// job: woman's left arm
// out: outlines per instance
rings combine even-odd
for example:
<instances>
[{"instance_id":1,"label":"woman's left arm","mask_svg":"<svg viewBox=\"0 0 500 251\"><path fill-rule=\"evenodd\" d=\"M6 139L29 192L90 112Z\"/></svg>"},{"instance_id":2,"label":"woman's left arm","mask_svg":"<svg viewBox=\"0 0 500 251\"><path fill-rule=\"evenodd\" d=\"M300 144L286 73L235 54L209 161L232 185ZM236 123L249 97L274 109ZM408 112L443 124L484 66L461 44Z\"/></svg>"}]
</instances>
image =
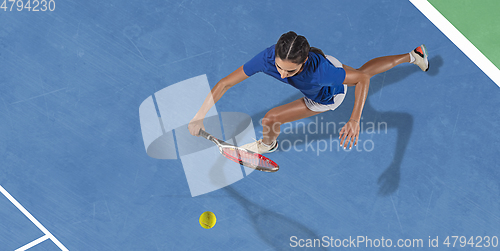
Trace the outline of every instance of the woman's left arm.
<instances>
[{"instance_id":1,"label":"woman's left arm","mask_svg":"<svg viewBox=\"0 0 500 251\"><path fill-rule=\"evenodd\" d=\"M349 67L345 67L346 77L343 83L349 86L355 86L355 101L353 109L351 116L349 120L344 126L341 130L339 136L341 146L346 147L352 148L353 143L355 147L357 144L360 131L360 126L359 124L362 113L363 108L366 100L369 88L370 80L370 76L362 72L356 70Z\"/></svg>"}]
</instances>

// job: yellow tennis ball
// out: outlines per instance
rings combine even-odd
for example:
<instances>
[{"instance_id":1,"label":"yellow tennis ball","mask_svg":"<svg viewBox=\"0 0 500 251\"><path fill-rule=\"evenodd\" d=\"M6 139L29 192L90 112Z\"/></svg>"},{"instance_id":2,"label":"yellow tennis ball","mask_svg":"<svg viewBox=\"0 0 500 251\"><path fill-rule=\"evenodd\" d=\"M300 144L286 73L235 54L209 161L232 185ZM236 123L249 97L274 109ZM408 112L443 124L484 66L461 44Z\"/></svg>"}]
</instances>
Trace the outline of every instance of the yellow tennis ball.
<instances>
[{"instance_id":1,"label":"yellow tennis ball","mask_svg":"<svg viewBox=\"0 0 500 251\"><path fill-rule=\"evenodd\" d=\"M202 227L206 229L209 229L213 227L216 223L216 218L215 214L209 211L205 211L207 212L202 213L199 219L199 222Z\"/></svg>"}]
</instances>

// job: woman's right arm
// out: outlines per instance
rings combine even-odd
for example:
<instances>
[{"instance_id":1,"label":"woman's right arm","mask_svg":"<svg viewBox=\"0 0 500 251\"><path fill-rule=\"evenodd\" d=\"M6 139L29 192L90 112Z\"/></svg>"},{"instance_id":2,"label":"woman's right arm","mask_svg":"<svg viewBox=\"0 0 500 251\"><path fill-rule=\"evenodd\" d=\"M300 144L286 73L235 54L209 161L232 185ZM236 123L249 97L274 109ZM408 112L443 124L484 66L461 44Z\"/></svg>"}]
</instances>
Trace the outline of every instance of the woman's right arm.
<instances>
[{"instance_id":1,"label":"woman's right arm","mask_svg":"<svg viewBox=\"0 0 500 251\"><path fill-rule=\"evenodd\" d=\"M204 128L203 124L203 120L208 112L212 107L223 95L228 89L237 84L248 78L248 77L243 70L243 65L236 70L221 80L213 87L211 91L207 96L201 107L189 124L188 128L191 134L198 137L199 130Z\"/></svg>"}]
</instances>

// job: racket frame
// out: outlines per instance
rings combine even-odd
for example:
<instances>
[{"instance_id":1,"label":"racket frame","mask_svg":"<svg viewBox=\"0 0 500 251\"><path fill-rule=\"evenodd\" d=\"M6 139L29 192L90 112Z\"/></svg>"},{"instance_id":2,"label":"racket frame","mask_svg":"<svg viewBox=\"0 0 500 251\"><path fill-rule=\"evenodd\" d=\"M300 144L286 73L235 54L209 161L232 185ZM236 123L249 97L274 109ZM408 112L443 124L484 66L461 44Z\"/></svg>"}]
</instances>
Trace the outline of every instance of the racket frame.
<instances>
[{"instance_id":1,"label":"racket frame","mask_svg":"<svg viewBox=\"0 0 500 251\"><path fill-rule=\"evenodd\" d=\"M202 129L201 128L198 135L209 140L216 144L221 154L227 158L239 164L259 171L268 172L275 172L279 170L279 166L273 161L266 157L262 155L248 150L243 148L237 147L226 142L216 138ZM231 148L239 151L243 151L255 155L261 160L270 162L276 168L269 168L260 166L245 162L232 156L225 153L223 148Z\"/></svg>"}]
</instances>

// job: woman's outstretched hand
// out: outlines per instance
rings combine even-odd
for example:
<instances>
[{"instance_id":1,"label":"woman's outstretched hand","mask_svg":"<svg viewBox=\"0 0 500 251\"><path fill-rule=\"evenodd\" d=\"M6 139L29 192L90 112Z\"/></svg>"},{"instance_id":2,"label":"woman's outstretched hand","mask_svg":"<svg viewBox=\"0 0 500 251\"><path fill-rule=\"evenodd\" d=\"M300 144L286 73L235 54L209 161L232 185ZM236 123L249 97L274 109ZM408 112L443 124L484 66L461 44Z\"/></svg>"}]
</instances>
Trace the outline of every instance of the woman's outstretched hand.
<instances>
[{"instance_id":1,"label":"woman's outstretched hand","mask_svg":"<svg viewBox=\"0 0 500 251\"><path fill-rule=\"evenodd\" d=\"M350 144L349 149L351 149L354 143L354 147L355 146L357 145L360 129L359 122L353 119L350 119L343 127L340 132L339 137L340 141L340 145L344 147L345 148Z\"/></svg>"},{"instance_id":2,"label":"woman's outstretched hand","mask_svg":"<svg viewBox=\"0 0 500 251\"><path fill-rule=\"evenodd\" d=\"M190 133L194 136L199 136L200 129L206 130L205 129L203 123L203 119L199 119L193 118L188 125L188 129Z\"/></svg>"}]
</instances>

